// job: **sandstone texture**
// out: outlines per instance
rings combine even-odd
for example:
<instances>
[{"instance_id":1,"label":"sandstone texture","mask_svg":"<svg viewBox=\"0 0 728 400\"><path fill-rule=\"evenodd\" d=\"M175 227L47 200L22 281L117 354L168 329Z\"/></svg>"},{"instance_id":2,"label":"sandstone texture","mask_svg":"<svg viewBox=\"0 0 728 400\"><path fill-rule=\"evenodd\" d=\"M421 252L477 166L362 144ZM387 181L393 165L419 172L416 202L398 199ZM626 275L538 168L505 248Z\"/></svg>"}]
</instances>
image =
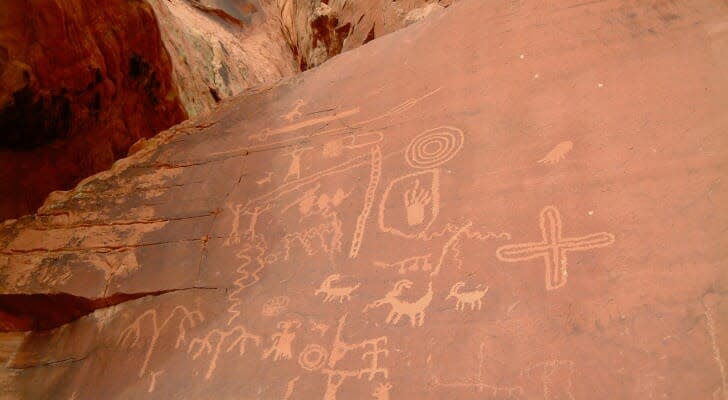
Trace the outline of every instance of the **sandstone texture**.
<instances>
[{"instance_id":1,"label":"sandstone texture","mask_svg":"<svg viewBox=\"0 0 728 400\"><path fill-rule=\"evenodd\" d=\"M54 192L36 214L0 225L0 397L12 399L651 399L728 399L725 358L728 353L728 246L725 179L728 117L728 7L713 1L628 2L623 0L490 2L462 0L414 24L277 84L261 84L132 148L132 155L66 192ZM414 22L426 11L406 12Z\"/></svg>"},{"instance_id":2,"label":"sandstone texture","mask_svg":"<svg viewBox=\"0 0 728 400\"><path fill-rule=\"evenodd\" d=\"M0 8L0 204L0 220L34 213L51 190L68 190L87 176L108 168L116 160L126 155L131 145L140 139L147 138L191 116L208 111L224 98L236 95L253 86L271 83L322 63L329 58L422 18L433 10L449 5L450 1L413 0L394 2L382 0L321 2L317 0L294 1L270 0L110 0L101 6L81 0L51 1L5 0Z\"/></svg>"}]
</instances>

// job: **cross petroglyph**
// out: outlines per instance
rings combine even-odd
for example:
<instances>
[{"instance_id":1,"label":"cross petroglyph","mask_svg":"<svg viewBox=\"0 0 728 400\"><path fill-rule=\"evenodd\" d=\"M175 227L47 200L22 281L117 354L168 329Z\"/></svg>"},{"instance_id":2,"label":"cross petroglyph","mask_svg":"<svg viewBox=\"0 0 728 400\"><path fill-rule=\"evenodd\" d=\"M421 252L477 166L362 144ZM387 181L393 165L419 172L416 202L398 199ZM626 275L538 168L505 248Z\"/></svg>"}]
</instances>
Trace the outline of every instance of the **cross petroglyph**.
<instances>
[{"instance_id":1,"label":"cross petroglyph","mask_svg":"<svg viewBox=\"0 0 728 400\"><path fill-rule=\"evenodd\" d=\"M567 266L568 262L567 257L569 252L583 251L608 246L614 243L615 238L611 233L601 232L579 237L571 237L563 238L562 233L562 220L558 209L552 206L547 206L540 212L540 226L542 238L541 242L532 242L501 246L496 251L496 255L499 260L506 262L514 262L525 261L539 258L543 258L545 263L545 282L547 291L561 288L566 284L568 275Z\"/></svg>"}]
</instances>

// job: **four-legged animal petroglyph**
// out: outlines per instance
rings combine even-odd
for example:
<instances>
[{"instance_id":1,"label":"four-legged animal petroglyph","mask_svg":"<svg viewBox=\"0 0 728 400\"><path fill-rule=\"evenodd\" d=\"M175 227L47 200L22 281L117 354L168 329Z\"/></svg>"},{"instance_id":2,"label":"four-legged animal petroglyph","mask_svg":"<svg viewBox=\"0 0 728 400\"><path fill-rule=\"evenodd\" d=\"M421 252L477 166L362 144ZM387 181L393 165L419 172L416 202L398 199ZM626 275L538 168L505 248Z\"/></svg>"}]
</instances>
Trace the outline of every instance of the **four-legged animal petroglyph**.
<instances>
[{"instance_id":1,"label":"four-legged animal petroglyph","mask_svg":"<svg viewBox=\"0 0 728 400\"><path fill-rule=\"evenodd\" d=\"M290 320L288 321L282 321L277 324L277 326L280 331L271 335L272 346L263 352L262 359L266 359L273 355L273 360L286 360L292 358L292 343L296 336L296 334L293 330L301 326L301 322L296 320Z\"/></svg>"},{"instance_id":2,"label":"four-legged animal petroglyph","mask_svg":"<svg viewBox=\"0 0 728 400\"><path fill-rule=\"evenodd\" d=\"M432 279L430 279L426 293L419 299L413 302L404 301L400 298L404 289L410 289L414 283L410 280L404 279L395 283L393 289L386 293L384 297L369 304L367 304L363 310L365 312L371 308L376 308L385 305L390 305L391 309L385 320L386 323L397 324L402 316L407 316L410 320L412 327L424 325L425 311L430 304L433 298Z\"/></svg>"},{"instance_id":3,"label":"four-legged animal petroglyph","mask_svg":"<svg viewBox=\"0 0 728 400\"><path fill-rule=\"evenodd\" d=\"M192 353L192 359L195 360L204 353L212 355L207 371L204 378L209 380L217 366L217 361L221 350L227 338L232 337L232 341L224 352L231 352L237 345L239 354L241 356L245 353L247 340L251 340L257 347L260 343L261 337L248 332L245 327L239 325L227 331L218 329L211 330L206 336L192 340L188 348L188 353Z\"/></svg>"},{"instance_id":4,"label":"four-legged animal petroglyph","mask_svg":"<svg viewBox=\"0 0 728 400\"><path fill-rule=\"evenodd\" d=\"M456 282L451 288L449 294L446 299L454 298L457 300L456 305L456 310L465 311L465 306L469 304L471 311L476 309L480 310L482 306L482 297L488 292L489 288L479 289L480 285L474 290L463 292L459 290L465 286L465 282Z\"/></svg>"},{"instance_id":5,"label":"four-legged animal petroglyph","mask_svg":"<svg viewBox=\"0 0 728 400\"><path fill-rule=\"evenodd\" d=\"M558 209L552 206L546 206L540 214L541 241L501 246L496 251L496 257L500 260L506 262L516 262L542 258L545 264L545 274L546 290L552 290L560 288L566 284L568 275L567 267L568 263L567 255L571 252L582 251L609 246L614 243L615 237L610 233L604 232L596 233L580 237L574 237L566 238L562 237L562 220Z\"/></svg>"},{"instance_id":6,"label":"four-legged animal petroglyph","mask_svg":"<svg viewBox=\"0 0 728 400\"><path fill-rule=\"evenodd\" d=\"M302 99L298 99L294 104L294 106L292 110L286 114L281 117L290 123L294 120L302 115L300 109L304 104L305 106L305 101Z\"/></svg>"},{"instance_id":7,"label":"four-legged animal petroglyph","mask_svg":"<svg viewBox=\"0 0 728 400\"><path fill-rule=\"evenodd\" d=\"M315 297L321 294L325 295L323 302L329 302L337 300L342 303L346 300L351 300L351 293L361 286L359 283L353 286L332 287L331 285L341 279L341 274L332 274L323 281L318 289L314 293Z\"/></svg>"},{"instance_id":8,"label":"four-legged animal petroglyph","mask_svg":"<svg viewBox=\"0 0 728 400\"><path fill-rule=\"evenodd\" d=\"M545 164L555 164L562 160L569 153L573 147L573 142L569 141L565 141L556 145L548 154L538 161L538 163Z\"/></svg>"},{"instance_id":9,"label":"four-legged animal petroglyph","mask_svg":"<svg viewBox=\"0 0 728 400\"><path fill-rule=\"evenodd\" d=\"M175 306L168 316L159 324L157 316L157 311L153 309L148 310L141 314L137 319L121 332L117 344L123 346L135 347L139 343L143 330L143 321L148 320L151 322L151 340L148 344L144 360L138 375L142 377L147 370L151 356L162 333L167 325L172 321L175 316L179 315L180 319L177 328L178 335L175 344L175 348L179 348L181 344L185 343L186 337L186 325L191 328L204 321L204 317L200 311L191 311L183 306Z\"/></svg>"}]
</instances>

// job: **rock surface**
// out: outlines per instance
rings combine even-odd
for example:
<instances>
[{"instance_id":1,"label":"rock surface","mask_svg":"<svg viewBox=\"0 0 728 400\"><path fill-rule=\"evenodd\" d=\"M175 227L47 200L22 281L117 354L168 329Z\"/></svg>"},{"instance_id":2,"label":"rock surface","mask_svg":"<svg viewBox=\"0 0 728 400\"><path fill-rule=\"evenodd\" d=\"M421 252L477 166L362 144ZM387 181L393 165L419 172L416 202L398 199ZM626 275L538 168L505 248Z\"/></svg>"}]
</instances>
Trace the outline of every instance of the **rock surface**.
<instances>
[{"instance_id":1,"label":"rock surface","mask_svg":"<svg viewBox=\"0 0 728 400\"><path fill-rule=\"evenodd\" d=\"M134 154L67 192L54 193L36 215L5 223L0 230L0 308L2 315L0 391L6 398L89 399L108 398L381 399L573 399L728 399L724 356L728 353L728 288L725 184L728 87L728 9L709 0L638 3L621 1L491 2L463 0L419 23L336 58L279 85L258 87L135 147Z\"/></svg>"},{"instance_id":2,"label":"rock surface","mask_svg":"<svg viewBox=\"0 0 728 400\"><path fill-rule=\"evenodd\" d=\"M30 1L6 0L0 10L0 220L34 212L49 192L60 188L67 189L89 175L108 168L117 159L126 155L128 148L138 139L151 136L186 118L170 75L172 66L162 43L153 10L142 0L111 0L90 8L84 1Z\"/></svg>"}]
</instances>

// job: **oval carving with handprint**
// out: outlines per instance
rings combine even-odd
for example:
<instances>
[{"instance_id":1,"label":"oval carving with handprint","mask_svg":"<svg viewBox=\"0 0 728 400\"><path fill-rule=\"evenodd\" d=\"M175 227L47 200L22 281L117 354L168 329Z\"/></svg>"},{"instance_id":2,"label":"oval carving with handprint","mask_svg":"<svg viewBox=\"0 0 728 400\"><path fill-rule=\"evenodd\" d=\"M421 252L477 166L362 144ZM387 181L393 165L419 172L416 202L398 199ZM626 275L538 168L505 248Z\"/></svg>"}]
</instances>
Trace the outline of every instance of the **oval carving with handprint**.
<instances>
[{"instance_id":1,"label":"oval carving with handprint","mask_svg":"<svg viewBox=\"0 0 728 400\"><path fill-rule=\"evenodd\" d=\"M439 169L431 169L402 176L391 181L385 190L379 206L378 222L380 230L408 238L414 238L421 237L431 226L439 213Z\"/></svg>"}]
</instances>

